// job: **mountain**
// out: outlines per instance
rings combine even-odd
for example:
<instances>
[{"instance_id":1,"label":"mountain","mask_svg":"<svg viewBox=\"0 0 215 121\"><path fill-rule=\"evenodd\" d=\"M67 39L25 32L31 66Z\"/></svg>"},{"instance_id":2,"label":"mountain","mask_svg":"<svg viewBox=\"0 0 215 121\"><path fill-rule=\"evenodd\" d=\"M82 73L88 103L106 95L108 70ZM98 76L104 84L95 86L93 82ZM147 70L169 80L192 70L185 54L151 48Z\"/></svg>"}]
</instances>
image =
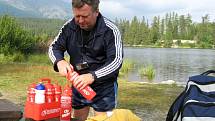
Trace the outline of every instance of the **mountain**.
<instances>
[{"instance_id":1,"label":"mountain","mask_svg":"<svg viewBox=\"0 0 215 121\"><path fill-rule=\"evenodd\" d=\"M0 15L7 14L12 15L18 17L24 17L43 18L53 18L62 19L66 19L70 18L72 14L71 11L71 2L67 0L0 0Z\"/></svg>"}]
</instances>

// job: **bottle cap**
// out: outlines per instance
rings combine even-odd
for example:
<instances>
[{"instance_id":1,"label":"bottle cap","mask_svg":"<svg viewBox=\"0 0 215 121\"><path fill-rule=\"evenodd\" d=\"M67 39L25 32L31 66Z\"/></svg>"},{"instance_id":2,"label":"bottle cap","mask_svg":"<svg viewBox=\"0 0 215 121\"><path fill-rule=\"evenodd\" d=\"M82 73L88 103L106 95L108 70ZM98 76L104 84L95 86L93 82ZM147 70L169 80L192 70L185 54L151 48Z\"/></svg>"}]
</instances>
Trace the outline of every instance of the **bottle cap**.
<instances>
[{"instance_id":1,"label":"bottle cap","mask_svg":"<svg viewBox=\"0 0 215 121\"><path fill-rule=\"evenodd\" d=\"M40 90L45 90L45 86L41 83L39 83L36 87L35 89Z\"/></svg>"}]
</instances>

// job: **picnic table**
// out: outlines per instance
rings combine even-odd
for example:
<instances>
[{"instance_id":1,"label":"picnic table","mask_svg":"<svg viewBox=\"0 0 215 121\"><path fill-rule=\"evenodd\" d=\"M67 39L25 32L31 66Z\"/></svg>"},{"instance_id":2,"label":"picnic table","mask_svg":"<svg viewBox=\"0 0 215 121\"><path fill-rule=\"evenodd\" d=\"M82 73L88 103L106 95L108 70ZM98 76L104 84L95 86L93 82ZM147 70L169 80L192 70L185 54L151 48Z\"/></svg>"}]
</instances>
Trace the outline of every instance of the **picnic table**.
<instances>
[{"instance_id":1,"label":"picnic table","mask_svg":"<svg viewBox=\"0 0 215 121\"><path fill-rule=\"evenodd\" d=\"M18 121L22 118L22 114L23 114L21 110L17 105L6 99L0 99L0 121Z\"/></svg>"}]
</instances>

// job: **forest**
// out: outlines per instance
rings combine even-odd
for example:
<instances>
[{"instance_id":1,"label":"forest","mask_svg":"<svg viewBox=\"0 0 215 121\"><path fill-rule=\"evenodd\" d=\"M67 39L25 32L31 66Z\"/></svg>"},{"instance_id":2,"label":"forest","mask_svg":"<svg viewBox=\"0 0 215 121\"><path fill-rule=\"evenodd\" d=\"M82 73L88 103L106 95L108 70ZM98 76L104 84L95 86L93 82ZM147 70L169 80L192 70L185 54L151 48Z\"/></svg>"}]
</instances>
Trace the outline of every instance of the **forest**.
<instances>
[{"instance_id":1,"label":"forest","mask_svg":"<svg viewBox=\"0 0 215 121\"><path fill-rule=\"evenodd\" d=\"M188 14L189 15L180 15L180 16L176 13L172 12L174 13L167 13L165 17L163 19L159 16L155 16L150 25L149 22L144 17L140 21L135 15L131 21L119 19L116 19L116 23L119 27L121 31L122 36L124 43L124 45L132 46L133 45L144 45L147 47L172 47L173 43L173 40L179 40L174 43L178 45L178 46L194 48L214 48L215 42L215 22L210 22L209 14L202 17L202 22L200 23L196 23L192 21L192 16ZM181 40L187 40L194 41L194 43L182 43Z\"/></svg>"},{"instance_id":2,"label":"forest","mask_svg":"<svg viewBox=\"0 0 215 121\"><path fill-rule=\"evenodd\" d=\"M192 21L192 15L179 15L173 12L174 13L168 13L163 17L155 16L150 23L143 15L142 19L138 19L135 15L132 20L120 19L116 18L114 21L119 28L120 29L124 46L152 47L163 47L167 48L174 47L202 48L215 48L215 22L210 20L209 15L206 15L201 18L201 22L197 23ZM57 34L60 29L67 20L53 19L25 18L16 18L8 15L0 16L0 54L9 55L14 53L14 52L18 53L27 54L34 52L45 52L50 43ZM182 40L186 40L185 42Z\"/></svg>"}]
</instances>

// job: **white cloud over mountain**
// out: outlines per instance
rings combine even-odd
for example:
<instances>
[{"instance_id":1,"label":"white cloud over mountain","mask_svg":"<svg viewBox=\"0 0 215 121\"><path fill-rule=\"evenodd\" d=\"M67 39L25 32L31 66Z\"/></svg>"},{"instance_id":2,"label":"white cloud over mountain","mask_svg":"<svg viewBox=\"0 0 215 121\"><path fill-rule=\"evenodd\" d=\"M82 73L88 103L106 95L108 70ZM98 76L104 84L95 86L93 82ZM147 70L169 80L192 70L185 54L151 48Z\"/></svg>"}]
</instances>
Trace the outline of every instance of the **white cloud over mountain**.
<instances>
[{"instance_id":1,"label":"white cloud over mountain","mask_svg":"<svg viewBox=\"0 0 215 121\"><path fill-rule=\"evenodd\" d=\"M179 14L180 15L187 15L188 13L192 16L192 20L196 22L200 22L201 21L201 17L205 16L208 13L211 21L215 21L215 1L213 0L100 0L100 10L104 16L105 16L113 20L116 18L119 18L131 20L134 16L137 16L138 18L142 18L143 16L149 20L149 21L153 19L154 16L157 16L164 17L166 13L174 12ZM47 18L57 18L66 19L70 18L72 14L71 11L71 0L0 0L0 4L3 2L19 10L23 11L28 12L28 16L30 14L36 14L36 16L41 16ZM0 14L2 11L3 6L2 8L0 5ZM15 10L11 11L14 12Z\"/></svg>"}]
</instances>

